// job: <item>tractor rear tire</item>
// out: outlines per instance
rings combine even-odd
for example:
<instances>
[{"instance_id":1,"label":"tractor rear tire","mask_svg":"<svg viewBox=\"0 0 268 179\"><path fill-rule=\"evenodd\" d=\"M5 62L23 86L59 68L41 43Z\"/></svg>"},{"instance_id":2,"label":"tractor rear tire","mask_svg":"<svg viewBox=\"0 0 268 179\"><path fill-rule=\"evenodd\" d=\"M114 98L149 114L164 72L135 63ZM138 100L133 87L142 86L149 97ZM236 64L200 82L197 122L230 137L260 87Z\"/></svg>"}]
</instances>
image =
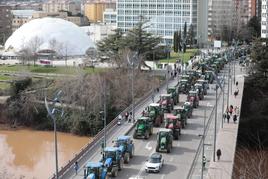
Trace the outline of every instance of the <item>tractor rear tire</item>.
<instances>
[{"instance_id":1,"label":"tractor rear tire","mask_svg":"<svg viewBox=\"0 0 268 179\"><path fill-rule=\"evenodd\" d=\"M133 146L131 151L130 154L130 158L133 158L134 154L134 146Z\"/></svg>"},{"instance_id":2,"label":"tractor rear tire","mask_svg":"<svg viewBox=\"0 0 268 179\"><path fill-rule=\"evenodd\" d=\"M156 147L156 152L159 152L159 146Z\"/></svg>"},{"instance_id":3,"label":"tractor rear tire","mask_svg":"<svg viewBox=\"0 0 268 179\"><path fill-rule=\"evenodd\" d=\"M149 139L149 132L147 130L145 133L145 138L146 140Z\"/></svg>"},{"instance_id":4,"label":"tractor rear tire","mask_svg":"<svg viewBox=\"0 0 268 179\"><path fill-rule=\"evenodd\" d=\"M118 169L115 169L113 168L111 173L112 177L117 177L118 173Z\"/></svg>"},{"instance_id":5,"label":"tractor rear tire","mask_svg":"<svg viewBox=\"0 0 268 179\"><path fill-rule=\"evenodd\" d=\"M128 164L130 160L130 156L129 153L125 153L124 158L124 163Z\"/></svg>"},{"instance_id":6,"label":"tractor rear tire","mask_svg":"<svg viewBox=\"0 0 268 179\"><path fill-rule=\"evenodd\" d=\"M135 131L133 137L135 139L137 139L137 135Z\"/></svg>"},{"instance_id":7,"label":"tractor rear tire","mask_svg":"<svg viewBox=\"0 0 268 179\"><path fill-rule=\"evenodd\" d=\"M169 144L167 148L167 153L170 153L171 152L171 148Z\"/></svg>"}]
</instances>

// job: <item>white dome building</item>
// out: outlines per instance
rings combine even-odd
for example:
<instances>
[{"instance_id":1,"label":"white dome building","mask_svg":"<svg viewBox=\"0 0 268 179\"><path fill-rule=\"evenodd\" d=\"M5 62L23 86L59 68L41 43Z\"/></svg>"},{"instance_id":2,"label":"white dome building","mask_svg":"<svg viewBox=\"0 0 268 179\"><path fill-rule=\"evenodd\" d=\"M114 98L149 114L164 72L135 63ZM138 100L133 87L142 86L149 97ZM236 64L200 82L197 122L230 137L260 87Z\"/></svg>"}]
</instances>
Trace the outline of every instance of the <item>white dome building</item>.
<instances>
[{"instance_id":1,"label":"white dome building","mask_svg":"<svg viewBox=\"0 0 268 179\"><path fill-rule=\"evenodd\" d=\"M8 39L5 44L5 50L12 49L18 52L24 49L28 48L34 53L41 51L47 50L56 52L59 55L65 56L84 55L88 48L95 48L94 44L90 39L88 35L76 25L63 19L46 17L41 19L35 19L25 24L15 31Z\"/></svg>"}]
</instances>

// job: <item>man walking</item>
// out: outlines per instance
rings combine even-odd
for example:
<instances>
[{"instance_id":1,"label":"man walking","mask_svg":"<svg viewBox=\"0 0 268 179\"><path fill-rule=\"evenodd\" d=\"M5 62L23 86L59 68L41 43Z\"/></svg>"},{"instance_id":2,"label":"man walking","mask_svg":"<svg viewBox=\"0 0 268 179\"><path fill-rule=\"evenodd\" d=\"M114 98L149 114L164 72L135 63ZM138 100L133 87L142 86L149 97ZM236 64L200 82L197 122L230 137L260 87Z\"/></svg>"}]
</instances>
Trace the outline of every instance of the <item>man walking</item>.
<instances>
[{"instance_id":1,"label":"man walking","mask_svg":"<svg viewBox=\"0 0 268 179\"><path fill-rule=\"evenodd\" d=\"M74 167L76 175L77 175L79 166L78 167L78 162L76 161L74 165Z\"/></svg>"},{"instance_id":2,"label":"man walking","mask_svg":"<svg viewBox=\"0 0 268 179\"><path fill-rule=\"evenodd\" d=\"M222 154L220 149L218 149L216 153L217 155L217 159L220 160L221 154Z\"/></svg>"}]
</instances>

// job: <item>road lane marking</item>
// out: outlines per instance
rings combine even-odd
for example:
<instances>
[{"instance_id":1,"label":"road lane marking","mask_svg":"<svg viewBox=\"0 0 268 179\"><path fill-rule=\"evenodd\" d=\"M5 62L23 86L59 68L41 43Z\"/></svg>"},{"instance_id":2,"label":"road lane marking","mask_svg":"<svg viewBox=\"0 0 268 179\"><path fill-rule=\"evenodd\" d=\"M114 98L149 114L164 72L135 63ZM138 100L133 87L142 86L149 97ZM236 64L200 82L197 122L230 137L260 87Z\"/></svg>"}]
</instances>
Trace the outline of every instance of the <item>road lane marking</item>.
<instances>
[{"instance_id":1,"label":"road lane marking","mask_svg":"<svg viewBox=\"0 0 268 179\"><path fill-rule=\"evenodd\" d=\"M165 175L163 175L162 174L161 179L164 179L165 177Z\"/></svg>"},{"instance_id":2,"label":"road lane marking","mask_svg":"<svg viewBox=\"0 0 268 179\"><path fill-rule=\"evenodd\" d=\"M151 142L148 142L145 147L146 149L150 151L151 149L152 151L152 147L150 146L149 146Z\"/></svg>"}]
</instances>

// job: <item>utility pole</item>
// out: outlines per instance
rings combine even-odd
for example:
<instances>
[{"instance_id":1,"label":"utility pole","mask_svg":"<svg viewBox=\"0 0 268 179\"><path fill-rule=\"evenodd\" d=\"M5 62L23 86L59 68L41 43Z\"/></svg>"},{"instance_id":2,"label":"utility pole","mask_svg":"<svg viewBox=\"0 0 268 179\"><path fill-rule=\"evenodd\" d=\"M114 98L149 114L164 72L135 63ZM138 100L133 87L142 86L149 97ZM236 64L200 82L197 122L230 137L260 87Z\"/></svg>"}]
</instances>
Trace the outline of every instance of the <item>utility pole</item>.
<instances>
[{"instance_id":1,"label":"utility pole","mask_svg":"<svg viewBox=\"0 0 268 179\"><path fill-rule=\"evenodd\" d=\"M134 111L135 113L134 104L134 62L132 62L132 86L131 84L132 92L132 120L135 121L135 116Z\"/></svg>"},{"instance_id":2,"label":"utility pole","mask_svg":"<svg viewBox=\"0 0 268 179\"><path fill-rule=\"evenodd\" d=\"M155 61L155 49L153 52L153 82L154 80L155 75L154 72L155 67L154 69ZM155 91L155 82L153 85L153 91L152 100L154 103Z\"/></svg>"},{"instance_id":3,"label":"utility pole","mask_svg":"<svg viewBox=\"0 0 268 179\"><path fill-rule=\"evenodd\" d=\"M218 85L216 85L216 97L215 112L215 118L214 133L214 144L213 155L214 153L213 157L213 161L215 162L216 148L216 134L217 120L217 110L218 96Z\"/></svg>"},{"instance_id":4,"label":"utility pole","mask_svg":"<svg viewBox=\"0 0 268 179\"><path fill-rule=\"evenodd\" d=\"M228 74L228 88L227 92L228 90L227 94L228 92L227 99L227 108L229 108L229 103L230 89L230 69L231 71L230 67L230 63L229 61Z\"/></svg>"},{"instance_id":5,"label":"utility pole","mask_svg":"<svg viewBox=\"0 0 268 179\"><path fill-rule=\"evenodd\" d=\"M104 109L103 115L104 129L104 149L106 146L106 79L104 79L104 83L103 96L103 101L104 99L103 104L103 111Z\"/></svg>"},{"instance_id":6,"label":"utility pole","mask_svg":"<svg viewBox=\"0 0 268 179\"><path fill-rule=\"evenodd\" d=\"M206 115L206 109L205 107L204 114L203 128L202 143L202 153L201 162L202 166L201 175L201 179L203 179L204 167L204 157L205 143L205 129Z\"/></svg>"},{"instance_id":7,"label":"utility pole","mask_svg":"<svg viewBox=\"0 0 268 179\"><path fill-rule=\"evenodd\" d=\"M222 96L222 123L221 128L223 128L224 114L224 102L225 88L225 73L224 71L223 82Z\"/></svg>"}]
</instances>

